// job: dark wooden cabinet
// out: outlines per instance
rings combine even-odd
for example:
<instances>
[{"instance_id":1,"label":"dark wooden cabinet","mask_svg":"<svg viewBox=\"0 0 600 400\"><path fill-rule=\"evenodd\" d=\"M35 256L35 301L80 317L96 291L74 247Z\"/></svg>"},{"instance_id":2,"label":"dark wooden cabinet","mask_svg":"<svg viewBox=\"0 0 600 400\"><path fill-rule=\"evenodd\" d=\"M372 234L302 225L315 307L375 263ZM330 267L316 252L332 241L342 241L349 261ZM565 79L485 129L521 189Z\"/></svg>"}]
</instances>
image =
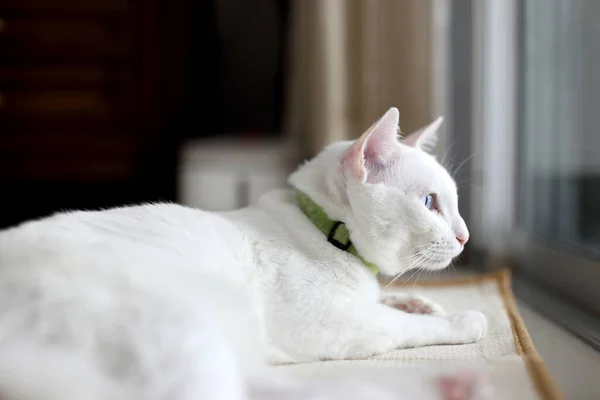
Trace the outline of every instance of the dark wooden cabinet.
<instances>
[{"instance_id":1,"label":"dark wooden cabinet","mask_svg":"<svg viewBox=\"0 0 600 400\"><path fill-rule=\"evenodd\" d=\"M160 80L158 74L160 55L158 0L0 0L0 203L0 226L42 215L56 208L92 208L132 202L173 199L175 175L174 164L175 142L164 127L164 116L159 113Z\"/></svg>"},{"instance_id":2,"label":"dark wooden cabinet","mask_svg":"<svg viewBox=\"0 0 600 400\"><path fill-rule=\"evenodd\" d=\"M289 0L200 0L0 0L0 227L65 209L87 209L153 201L176 201L177 155L179 146L185 139L256 132L273 136L280 132L283 89L284 30Z\"/></svg>"},{"instance_id":3,"label":"dark wooden cabinet","mask_svg":"<svg viewBox=\"0 0 600 400\"><path fill-rule=\"evenodd\" d=\"M108 57L127 57L132 54L134 46L130 16L125 11L99 14L85 14L78 16L56 16L43 14L27 13L12 15L4 17L0 29L0 52L6 57L14 57L26 60L44 60L58 59L67 60L94 59L98 60Z\"/></svg>"},{"instance_id":4,"label":"dark wooden cabinet","mask_svg":"<svg viewBox=\"0 0 600 400\"><path fill-rule=\"evenodd\" d=\"M88 0L84 1L74 0L3 0L0 4L2 11L10 13L14 12L33 13L57 13L79 15L86 13L94 13L121 12L129 10L132 4L132 0Z\"/></svg>"}]
</instances>

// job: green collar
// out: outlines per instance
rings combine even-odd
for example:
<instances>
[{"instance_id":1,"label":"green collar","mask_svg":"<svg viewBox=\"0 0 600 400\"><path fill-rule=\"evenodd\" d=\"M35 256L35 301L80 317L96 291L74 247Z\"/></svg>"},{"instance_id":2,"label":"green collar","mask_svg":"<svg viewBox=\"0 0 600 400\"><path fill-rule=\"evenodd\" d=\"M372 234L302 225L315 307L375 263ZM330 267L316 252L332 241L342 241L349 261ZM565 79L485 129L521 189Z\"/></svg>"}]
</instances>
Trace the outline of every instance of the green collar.
<instances>
[{"instance_id":1,"label":"green collar","mask_svg":"<svg viewBox=\"0 0 600 400\"><path fill-rule=\"evenodd\" d=\"M356 257L376 276L380 269L374 264L367 261L359 255L355 247L350 239L350 234L345 224L340 221L332 221L321 207L313 201L310 197L303 193L298 191L297 194L297 200L300 207L304 214L312 221L315 226L327 236L328 242L340 249L348 252Z\"/></svg>"}]
</instances>

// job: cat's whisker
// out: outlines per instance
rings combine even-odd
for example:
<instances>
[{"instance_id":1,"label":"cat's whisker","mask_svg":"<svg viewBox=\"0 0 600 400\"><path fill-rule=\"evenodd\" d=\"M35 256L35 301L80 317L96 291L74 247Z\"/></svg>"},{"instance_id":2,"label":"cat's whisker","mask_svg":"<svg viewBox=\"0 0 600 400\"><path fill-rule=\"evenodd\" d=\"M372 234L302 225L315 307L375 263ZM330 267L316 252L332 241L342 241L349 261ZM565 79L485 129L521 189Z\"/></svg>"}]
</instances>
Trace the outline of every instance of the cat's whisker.
<instances>
[{"instance_id":1,"label":"cat's whisker","mask_svg":"<svg viewBox=\"0 0 600 400\"><path fill-rule=\"evenodd\" d=\"M457 188L458 187L460 187L464 185L464 186L468 186L473 185L471 179L463 179L465 180L456 181Z\"/></svg>"},{"instance_id":2,"label":"cat's whisker","mask_svg":"<svg viewBox=\"0 0 600 400\"><path fill-rule=\"evenodd\" d=\"M425 244L414 246L416 247L413 247L412 251L425 247L432 247L436 244L432 243L425 243Z\"/></svg>"},{"instance_id":3,"label":"cat's whisker","mask_svg":"<svg viewBox=\"0 0 600 400\"><path fill-rule=\"evenodd\" d=\"M432 274L432 270L426 269L425 272L425 276L423 277L427 278Z\"/></svg>"},{"instance_id":4,"label":"cat's whisker","mask_svg":"<svg viewBox=\"0 0 600 400\"><path fill-rule=\"evenodd\" d=\"M425 249L419 252L407 257L406 259L411 259L410 265L401 273L396 276L384 289L385 290L395 282L402 275L410 270L414 269L415 270L406 281L409 282L416 275L415 281L413 285L413 288L422 273L425 271L429 272L427 268L423 268L423 264L424 264L431 259L432 251L435 247L435 244L431 243L413 247L413 251L420 248L425 247Z\"/></svg>"},{"instance_id":5,"label":"cat's whisker","mask_svg":"<svg viewBox=\"0 0 600 400\"><path fill-rule=\"evenodd\" d=\"M419 259L422 256L418 253L412 255L407 257L401 261L402 264L406 264L407 265L402 272L401 272L397 275L400 276L404 274L410 270L415 261Z\"/></svg>"},{"instance_id":6,"label":"cat's whisker","mask_svg":"<svg viewBox=\"0 0 600 400\"><path fill-rule=\"evenodd\" d=\"M408 283L420 270L421 269L416 269L407 280Z\"/></svg>"},{"instance_id":7,"label":"cat's whisker","mask_svg":"<svg viewBox=\"0 0 600 400\"><path fill-rule=\"evenodd\" d=\"M420 268L422 264L432 259L432 253L431 249L432 249L436 246L432 245L427 249L430 251L424 252L422 253L422 257L421 262L417 264L417 271L408 279L410 280L418 271L418 273L413 284L413 289L421 275L424 271L426 272L425 276L427 276L431 271L425 268Z\"/></svg>"},{"instance_id":8,"label":"cat's whisker","mask_svg":"<svg viewBox=\"0 0 600 400\"><path fill-rule=\"evenodd\" d=\"M444 152L442 159L440 163L442 166L446 167L445 164L446 158L450 153L451 150L457 142L457 140L456 140L453 142L448 146Z\"/></svg>"},{"instance_id":9,"label":"cat's whisker","mask_svg":"<svg viewBox=\"0 0 600 400\"><path fill-rule=\"evenodd\" d=\"M463 161L457 161L450 165L445 165L443 166L449 170L450 170L458 164L462 162ZM475 152L474 152L470 155L465 158L471 157L475 154L477 153ZM455 161L454 159L453 161Z\"/></svg>"},{"instance_id":10,"label":"cat's whisker","mask_svg":"<svg viewBox=\"0 0 600 400\"><path fill-rule=\"evenodd\" d=\"M407 270L415 269L415 272L406 280L409 281L419 270L420 265L425 261L425 260L421 254L419 254L419 258L415 260Z\"/></svg>"},{"instance_id":11,"label":"cat's whisker","mask_svg":"<svg viewBox=\"0 0 600 400\"><path fill-rule=\"evenodd\" d=\"M397 275L384 287L383 291L385 291L397 281L403 274L404 273L401 273Z\"/></svg>"},{"instance_id":12,"label":"cat's whisker","mask_svg":"<svg viewBox=\"0 0 600 400\"><path fill-rule=\"evenodd\" d=\"M412 287L414 288L418 279L422 273L424 269L423 268L419 268L417 271L417 276L416 276Z\"/></svg>"},{"instance_id":13,"label":"cat's whisker","mask_svg":"<svg viewBox=\"0 0 600 400\"><path fill-rule=\"evenodd\" d=\"M454 178L458 173L463 166L475 156L475 153L473 153L462 161L462 163L461 161L455 169L453 166L453 172L452 170L451 176Z\"/></svg>"},{"instance_id":14,"label":"cat's whisker","mask_svg":"<svg viewBox=\"0 0 600 400\"><path fill-rule=\"evenodd\" d=\"M421 246L417 246L412 249L411 250L411 254L410 255L403 258L402 260L406 260L412 258L416 257L414 256L419 256L420 253L417 251L415 250L421 249L419 248L426 246L424 245L419 245Z\"/></svg>"},{"instance_id":15,"label":"cat's whisker","mask_svg":"<svg viewBox=\"0 0 600 400\"><path fill-rule=\"evenodd\" d=\"M414 268L414 265L418 265L418 264L420 260L421 256L420 252L415 254L411 254L413 255L406 257L406 260L410 260L410 263L408 267L402 272L398 274L384 287L383 291L387 290L390 286L394 284L401 276L413 268ZM419 245L415 248L420 247Z\"/></svg>"},{"instance_id":16,"label":"cat's whisker","mask_svg":"<svg viewBox=\"0 0 600 400\"><path fill-rule=\"evenodd\" d=\"M419 273L415 279L415 281L413 283L413 288L414 288L418 280L421 276L424 271L426 271L426 269L422 268L421 268Z\"/></svg>"},{"instance_id":17,"label":"cat's whisker","mask_svg":"<svg viewBox=\"0 0 600 400\"><path fill-rule=\"evenodd\" d=\"M421 252L416 252L412 254L403 258L400 262L403 263L411 263L418 258L421 257ZM425 246L432 246L429 244L424 244L426 245L422 245L414 247L411 251L412 252L413 252L418 249ZM406 268L403 273L407 272L409 268ZM429 250L428 249L428 248L424 250L425 251Z\"/></svg>"},{"instance_id":18,"label":"cat's whisker","mask_svg":"<svg viewBox=\"0 0 600 400\"><path fill-rule=\"evenodd\" d=\"M456 269L452 260L450 263L450 266L453 272L456 272Z\"/></svg>"},{"instance_id":19,"label":"cat's whisker","mask_svg":"<svg viewBox=\"0 0 600 400\"><path fill-rule=\"evenodd\" d=\"M430 254L435 245L431 244L426 250L421 253L419 253L420 255L419 259L415 262L411 268L417 269L416 270L411 276L408 280L412 279L414 275L422 270L422 268L421 268L427 261L431 259Z\"/></svg>"}]
</instances>

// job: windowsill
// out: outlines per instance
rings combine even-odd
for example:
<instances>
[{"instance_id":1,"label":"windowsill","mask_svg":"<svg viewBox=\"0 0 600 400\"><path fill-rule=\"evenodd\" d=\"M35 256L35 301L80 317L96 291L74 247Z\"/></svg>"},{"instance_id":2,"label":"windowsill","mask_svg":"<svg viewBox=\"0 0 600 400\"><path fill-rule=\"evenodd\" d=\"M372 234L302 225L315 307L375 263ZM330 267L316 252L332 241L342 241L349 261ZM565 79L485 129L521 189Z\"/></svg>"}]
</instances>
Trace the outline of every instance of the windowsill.
<instances>
[{"instance_id":1,"label":"windowsill","mask_svg":"<svg viewBox=\"0 0 600 400\"><path fill-rule=\"evenodd\" d=\"M600 369L600 353L596 351L574 335L539 314L522 301L518 300L519 309L529 333L538 352L544 360L554 380L567 399L593 399L600 391L600 381L597 376Z\"/></svg>"},{"instance_id":2,"label":"windowsill","mask_svg":"<svg viewBox=\"0 0 600 400\"><path fill-rule=\"evenodd\" d=\"M567 399L593 399L600 391L600 380L597 375L600 370L600 352L589 345L595 336L592 324L596 322L600 327L600 322L585 316L581 311L571 309L566 303L561 302L551 295L549 301L546 294L517 275L513 279L513 288L520 312L529 333L538 352L545 362L553 378ZM428 281L437 281L471 276L482 272L460 266L457 271L449 269L434 273L423 273L417 278L417 282ZM566 321L567 316L573 322L578 322L580 330L588 333L587 341L581 340L582 335L578 335L563 327L559 323L551 321L549 317L556 321L563 321L574 331L574 324ZM409 279L410 273L398 280L411 283L415 281L415 277ZM548 317L535 310L548 310Z\"/></svg>"}]
</instances>

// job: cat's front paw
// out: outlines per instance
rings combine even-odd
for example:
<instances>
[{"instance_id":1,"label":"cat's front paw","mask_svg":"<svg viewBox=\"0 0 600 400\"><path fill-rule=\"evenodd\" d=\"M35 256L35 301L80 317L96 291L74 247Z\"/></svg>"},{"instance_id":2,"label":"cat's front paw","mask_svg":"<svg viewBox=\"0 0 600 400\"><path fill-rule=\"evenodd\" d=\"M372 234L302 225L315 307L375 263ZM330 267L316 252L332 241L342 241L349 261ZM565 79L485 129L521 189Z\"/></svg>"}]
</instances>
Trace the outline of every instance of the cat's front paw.
<instances>
[{"instance_id":1,"label":"cat's front paw","mask_svg":"<svg viewBox=\"0 0 600 400\"><path fill-rule=\"evenodd\" d=\"M423 314L441 316L445 314L444 310L440 305L425 297L417 295L387 295L381 299L381 303L405 312L413 314Z\"/></svg>"},{"instance_id":2,"label":"cat's front paw","mask_svg":"<svg viewBox=\"0 0 600 400\"><path fill-rule=\"evenodd\" d=\"M483 313L476 311L461 311L452 313L447 316L451 328L453 332L452 336L455 340L455 344L461 344L477 342L483 338L487 331L487 319Z\"/></svg>"}]
</instances>

